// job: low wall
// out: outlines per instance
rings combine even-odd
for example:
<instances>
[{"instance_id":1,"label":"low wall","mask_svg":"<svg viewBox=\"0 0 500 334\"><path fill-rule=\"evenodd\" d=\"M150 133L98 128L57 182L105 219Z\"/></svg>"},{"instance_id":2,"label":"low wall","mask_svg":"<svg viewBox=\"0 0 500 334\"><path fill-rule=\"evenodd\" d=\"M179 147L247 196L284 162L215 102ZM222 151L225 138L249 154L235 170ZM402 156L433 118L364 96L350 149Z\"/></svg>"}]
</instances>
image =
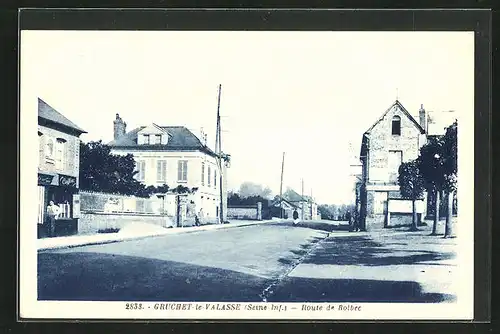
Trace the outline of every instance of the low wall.
<instances>
[{"instance_id":1,"label":"low wall","mask_svg":"<svg viewBox=\"0 0 500 334\"><path fill-rule=\"evenodd\" d=\"M413 214L411 213L391 213L390 216L389 220L388 227L403 226L412 224Z\"/></svg>"},{"instance_id":2,"label":"low wall","mask_svg":"<svg viewBox=\"0 0 500 334\"><path fill-rule=\"evenodd\" d=\"M383 229L385 225L385 215L381 214L377 214L379 215L368 215L366 218L366 230L369 231Z\"/></svg>"},{"instance_id":3,"label":"low wall","mask_svg":"<svg viewBox=\"0 0 500 334\"><path fill-rule=\"evenodd\" d=\"M141 222L148 223L164 227L168 227L175 223L175 219L172 217L157 215L146 215L123 213L114 213L82 212L78 221L78 234L94 234L101 230L112 228L122 228L126 225L133 222Z\"/></svg>"},{"instance_id":4,"label":"low wall","mask_svg":"<svg viewBox=\"0 0 500 334\"><path fill-rule=\"evenodd\" d=\"M158 215L151 215L132 213L113 213L91 212L82 212L78 221L78 234L82 235L98 233L99 230L112 229L120 229L129 223L138 222L153 224L167 228L177 226L176 218L172 216ZM181 223L182 226L187 227L196 225L194 217L189 217ZM217 224L217 219L204 219L199 222L203 225L208 225Z\"/></svg>"},{"instance_id":5,"label":"low wall","mask_svg":"<svg viewBox=\"0 0 500 334\"><path fill-rule=\"evenodd\" d=\"M230 219L258 220L262 220L262 208L260 204L255 206L229 206L227 209L227 218Z\"/></svg>"}]
</instances>

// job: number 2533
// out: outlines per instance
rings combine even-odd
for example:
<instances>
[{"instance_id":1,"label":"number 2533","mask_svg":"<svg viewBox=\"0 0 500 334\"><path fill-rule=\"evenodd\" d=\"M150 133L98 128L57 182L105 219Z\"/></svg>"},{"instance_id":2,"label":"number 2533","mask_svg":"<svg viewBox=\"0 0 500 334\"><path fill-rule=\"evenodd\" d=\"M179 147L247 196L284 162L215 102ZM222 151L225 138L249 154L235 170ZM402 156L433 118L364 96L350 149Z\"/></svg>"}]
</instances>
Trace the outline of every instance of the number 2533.
<instances>
[{"instance_id":1,"label":"number 2533","mask_svg":"<svg viewBox=\"0 0 500 334\"><path fill-rule=\"evenodd\" d=\"M126 303L125 308L128 310L138 310L143 309L143 305L140 303Z\"/></svg>"}]
</instances>

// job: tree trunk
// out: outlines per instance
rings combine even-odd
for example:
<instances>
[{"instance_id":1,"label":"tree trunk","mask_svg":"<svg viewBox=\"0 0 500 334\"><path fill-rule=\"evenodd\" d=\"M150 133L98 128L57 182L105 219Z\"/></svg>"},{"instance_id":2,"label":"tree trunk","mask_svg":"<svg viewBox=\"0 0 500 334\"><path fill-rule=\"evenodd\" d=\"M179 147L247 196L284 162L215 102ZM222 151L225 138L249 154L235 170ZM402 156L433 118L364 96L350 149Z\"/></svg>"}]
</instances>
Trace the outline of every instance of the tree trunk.
<instances>
[{"instance_id":1,"label":"tree trunk","mask_svg":"<svg viewBox=\"0 0 500 334\"><path fill-rule=\"evenodd\" d=\"M448 192L447 206L447 210L445 228L445 232L444 237L453 237L452 221L452 217L453 197L453 192Z\"/></svg>"},{"instance_id":2,"label":"tree trunk","mask_svg":"<svg viewBox=\"0 0 500 334\"><path fill-rule=\"evenodd\" d=\"M416 231L417 229L417 219L416 206L416 202L414 198L412 201L412 224L411 229L412 231Z\"/></svg>"},{"instance_id":3,"label":"tree trunk","mask_svg":"<svg viewBox=\"0 0 500 334\"><path fill-rule=\"evenodd\" d=\"M432 235L436 235L437 233L437 227L439 220L439 191L435 190L435 196L434 211L434 215L432 231Z\"/></svg>"}]
</instances>

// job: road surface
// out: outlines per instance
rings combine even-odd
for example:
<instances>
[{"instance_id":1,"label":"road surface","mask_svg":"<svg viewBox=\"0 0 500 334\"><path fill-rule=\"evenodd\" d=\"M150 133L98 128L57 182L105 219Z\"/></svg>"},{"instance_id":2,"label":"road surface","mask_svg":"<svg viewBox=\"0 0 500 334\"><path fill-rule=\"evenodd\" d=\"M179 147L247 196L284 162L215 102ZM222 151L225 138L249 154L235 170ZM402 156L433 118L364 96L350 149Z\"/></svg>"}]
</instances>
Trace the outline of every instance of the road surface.
<instances>
[{"instance_id":1,"label":"road surface","mask_svg":"<svg viewBox=\"0 0 500 334\"><path fill-rule=\"evenodd\" d=\"M150 301L157 300L180 301L263 301L265 290L277 279L288 272L314 244L327 236L326 232L310 228L292 227L291 224L279 223L163 236L108 244L87 246L61 250L42 252L38 254L38 282L39 300L137 300Z\"/></svg>"},{"instance_id":2,"label":"road surface","mask_svg":"<svg viewBox=\"0 0 500 334\"><path fill-rule=\"evenodd\" d=\"M413 240L398 240L390 244L387 237L375 242L368 234L334 231L328 236L329 225L322 223L310 223L306 226L294 226L290 223L270 223L260 225L168 235L114 243L39 252L38 257L38 300L138 301L163 301L276 302L309 301L396 302L438 302L451 298L440 290L444 285L440 282L432 285L434 291L425 291L423 282L451 272L451 268L438 262L451 258L451 253L441 253L439 247L429 250L427 241L418 245L422 249L408 250L410 246L417 243Z\"/></svg>"}]
</instances>

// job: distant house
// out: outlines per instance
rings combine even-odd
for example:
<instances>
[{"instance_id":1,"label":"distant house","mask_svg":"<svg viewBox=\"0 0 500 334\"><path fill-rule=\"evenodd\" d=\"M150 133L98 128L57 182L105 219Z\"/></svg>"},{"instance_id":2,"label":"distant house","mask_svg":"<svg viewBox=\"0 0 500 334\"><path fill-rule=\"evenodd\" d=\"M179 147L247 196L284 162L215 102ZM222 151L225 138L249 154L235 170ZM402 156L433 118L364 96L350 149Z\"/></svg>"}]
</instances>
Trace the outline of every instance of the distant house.
<instances>
[{"instance_id":1,"label":"distant house","mask_svg":"<svg viewBox=\"0 0 500 334\"><path fill-rule=\"evenodd\" d=\"M398 170L401 163L418 158L420 148L427 142L426 131L427 126L425 109L421 106L419 113L419 121L417 121L397 99L376 121L363 135L360 153L360 160L362 164L360 179L356 187L361 228L368 229L382 228L388 224L388 213L393 205L395 212L403 211L407 214L408 201L397 198L400 190L398 183ZM419 212L423 212L423 203L418 203Z\"/></svg>"},{"instance_id":2,"label":"distant house","mask_svg":"<svg viewBox=\"0 0 500 334\"><path fill-rule=\"evenodd\" d=\"M38 237L45 237L47 233L47 207L52 200L60 209L60 213L56 220L55 229L56 235L67 235L77 233L79 212L79 175L80 135L86 132L44 101L38 97L38 137L39 145L38 168Z\"/></svg>"},{"instance_id":3,"label":"distant house","mask_svg":"<svg viewBox=\"0 0 500 334\"><path fill-rule=\"evenodd\" d=\"M292 189L290 187L283 195L284 200L300 210L299 215L300 219L307 220L318 220L319 218L317 204L312 197L306 195L302 196Z\"/></svg>"},{"instance_id":4,"label":"distant house","mask_svg":"<svg viewBox=\"0 0 500 334\"><path fill-rule=\"evenodd\" d=\"M126 124L117 113L114 122L114 140L109 143L113 154L133 154L138 171L136 175L137 179L147 185L160 186L166 184L172 189L180 185L185 187L198 189L191 199L197 212L202 208L206 219L218 220L220 209L220 187L222 187L222 196L224 220L226 219L227 207L227 172L228 164L223 163L222 170L218 167L216 154L207 145L204 138L200 139L184 126L160 126L153 123L147 126L140 126L126 133ZM171 202L165 203L167 210L175 210L175 206ZM220 181L221 172L223 177L222 185Z\"/></svg>"},{"instance_id":5,"label":"distant house","mask_svg":"<svg viewBox=\"0 0 500 334\"><path fill-rule=\"evenodd\" d=\"M302 211L301 207L291 202L290 202L283 198L280 201L279 196L273 200L270 205L271 211L271 215L274 217L288 219L292 219L294 210L298 212L300 218L302 215ZM280 213L280 206L282 210L282 216Z\"/></svg>"}]
</instances>

